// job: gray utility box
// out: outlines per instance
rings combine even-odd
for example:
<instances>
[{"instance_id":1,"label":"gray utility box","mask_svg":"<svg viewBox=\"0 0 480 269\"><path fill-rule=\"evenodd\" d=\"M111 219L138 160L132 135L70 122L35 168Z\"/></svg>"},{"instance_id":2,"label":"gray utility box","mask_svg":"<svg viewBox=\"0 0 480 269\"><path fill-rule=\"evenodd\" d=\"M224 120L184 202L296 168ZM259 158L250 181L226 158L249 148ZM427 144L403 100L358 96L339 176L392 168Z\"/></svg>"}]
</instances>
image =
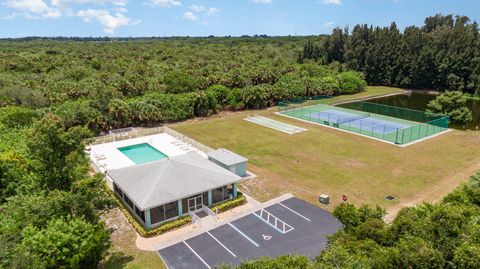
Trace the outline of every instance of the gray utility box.
<instances>
[{"instance_id":1,"label":"gray utility box","mask_svg":"<svg viewBox=\"0 0 480 269\"><path fill-rule=\"evenodd\" d=\"M330 198L329 196L325 194L321 194L319 197L319 202L323 204L329 204L330 202Z\"/></svg>"}]
</instances>

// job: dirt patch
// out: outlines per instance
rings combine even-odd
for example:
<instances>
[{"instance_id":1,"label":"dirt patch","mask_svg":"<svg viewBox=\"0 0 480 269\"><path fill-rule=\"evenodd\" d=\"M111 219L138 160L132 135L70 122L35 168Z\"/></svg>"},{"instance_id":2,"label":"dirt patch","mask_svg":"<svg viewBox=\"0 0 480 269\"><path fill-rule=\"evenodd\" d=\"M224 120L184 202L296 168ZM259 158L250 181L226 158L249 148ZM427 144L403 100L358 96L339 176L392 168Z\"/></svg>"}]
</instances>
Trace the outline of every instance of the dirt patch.
<instances>
[{"instance_id":1,"label":"dirt patch","mask_svg":"<svg viewBox=\"0 0 480 269\"><path fill-rule=\"evenodd\" d=\"M112 244L108 252L107 256L101 264L100 268L112 269L125 268L143 268L147 269L152 268L166 268L162 261L155 252L149 251L142 251L135 246L135 242L137 234L133 228L122 213L118 208L114 208L103 214L102 219L106 225L111 231L111 240Z\"/></svg>"}]
</instances>

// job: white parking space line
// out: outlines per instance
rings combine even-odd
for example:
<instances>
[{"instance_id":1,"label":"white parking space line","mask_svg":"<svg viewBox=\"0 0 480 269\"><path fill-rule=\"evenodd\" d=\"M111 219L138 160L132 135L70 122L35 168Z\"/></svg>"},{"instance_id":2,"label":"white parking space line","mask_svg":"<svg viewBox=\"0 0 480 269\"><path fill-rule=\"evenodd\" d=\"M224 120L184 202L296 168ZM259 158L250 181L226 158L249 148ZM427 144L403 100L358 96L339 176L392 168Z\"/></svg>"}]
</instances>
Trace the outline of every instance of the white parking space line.
<instances>
[{"instance_id":1,"label":"white parking space line","mask_svg":"<svg viewBox=\"0 0 480 269\"><path fill-rule=\"evenodd\" d=\"M301 217L309 222L310 222L312 221L308 218L299 213L292 209L286 206L280 202L278 204L282 206L292 212Z\"/></svg>"},{"instance_id":2,"label":"white parking space line","mask_svg":"<svg viewBox=\"0 0 480 269\"><path fill-rule=\"evenodd\" d=\"M211 269L211 267L196 253L190 245L187 245L189 244L185 241L182 242L198 257L205 265L206 265L208 269Z\"/></svg>"},{"instance_id":3,"label":"white parking space line","mask_svg":"<svg viewBox=\"0 0 480 269\"><path fill-rule=\"evenodd\" d=\"M206 233L209 235L218 243L226 250L234 257L238 257L222 243L208 231Z\"/></svg>"},{"instance_id":4,"label":"white parking space line","mask_svg":"<svg viewBox=\"0 0 480 269\"><path fill-rule=\"evenodd\" d=\"M254 240L249 237L236 227L233 224L229 223L227 224L243 236L248 240L254 245L257 247L259 247L259 244L254 241Z\"/></svg>"},{"instance_id":5,"label":"white parking space line","mask_svg":"<svg viewBox=\"0 0 480 269\"><path fill-rule=\"evenodd\" d=\"M259 214L255 212L253 214L268 225L282 234L288 233L294 229L294 227L285 222L264 209L261 209ZM271 219L273 222L272 224L270 221Z\"/></svg>"}]
</instances>

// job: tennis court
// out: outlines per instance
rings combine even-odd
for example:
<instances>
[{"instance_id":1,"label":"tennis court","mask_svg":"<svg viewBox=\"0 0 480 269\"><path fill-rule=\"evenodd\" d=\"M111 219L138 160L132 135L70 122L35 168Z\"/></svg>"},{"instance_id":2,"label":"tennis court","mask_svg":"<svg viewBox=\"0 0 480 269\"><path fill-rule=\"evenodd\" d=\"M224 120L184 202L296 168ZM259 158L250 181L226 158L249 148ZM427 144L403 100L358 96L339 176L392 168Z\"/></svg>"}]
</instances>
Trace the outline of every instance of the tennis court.
<instances>
[{"instance_id":1,"label":"tennis court","mask_svg":"<svg viewBox=\"0 0 480 269\"><path fill-rule=\"evenodd\" d=\"M334 110L332 109L328 109L321 112L315 112L305 115L310 118L319 119L336 124L340 124L349 123L350 126L358 129L364 131L370 131L374 132L378 134L385 134L410 127L411 125L404 123L399 123L372 117L370 113L366 114L357 114Z\"/></svg>"},{"instance_id":2,"label":"tennis court","mask_svg":"<svg viewBox=\"0 0 480 269\"><path fill-rule=\"evenodd\" d=\"M170 269L185 268L195 268L210 269L222 264L237 265L243 261L265 256L274 257L289 254L298 254L314 258L327 244L327 236L332 234L341 228L341 223L328 212L294 197L267 207L189 239L157 251Z\"/></svg>"},{"instance_id":3,"label":"tennis court","mask_svg":"<svg viewBox=\"0 0 480 269\"><path fill-rule=\"evenodd\" d=\"M350 109L336 106L321 104L310 106L304 106L296 100L294 104L286 103L280 105L280 110L277 114L309 122L340 129L396 144L407 144L439 133L448 130L448 116L428 114L424 112L410 110L394 107L385 107L385 105L361 102Z\"/></svg>"}]
</instances>

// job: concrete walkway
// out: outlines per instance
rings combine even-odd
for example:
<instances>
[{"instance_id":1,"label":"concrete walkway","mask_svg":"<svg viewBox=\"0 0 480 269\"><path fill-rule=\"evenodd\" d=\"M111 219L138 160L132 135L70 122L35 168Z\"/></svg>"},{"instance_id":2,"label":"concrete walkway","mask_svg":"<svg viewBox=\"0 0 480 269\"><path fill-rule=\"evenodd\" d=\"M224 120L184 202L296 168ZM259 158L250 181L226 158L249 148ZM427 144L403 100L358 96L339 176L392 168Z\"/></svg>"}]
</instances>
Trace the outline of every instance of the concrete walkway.
<instances>
[{"instance_id":1,"label":"concrete walkway","mask_svg":"<svg viewBox=\"0 0 480 269\"><path fill-rule=\"evenodd\" d=\"M292 194L287 193L263 203L257 201L251 197L245 194L247 200L246 204L232 209L214 216L209 216L202 218L198 222L186 226L154 237L144 238L137 234L136 245L140 250L153 251L173 245L225 224L245 216L259 210L259 209L264 208L293 197Z\"/></svg>"}]
</instances>

